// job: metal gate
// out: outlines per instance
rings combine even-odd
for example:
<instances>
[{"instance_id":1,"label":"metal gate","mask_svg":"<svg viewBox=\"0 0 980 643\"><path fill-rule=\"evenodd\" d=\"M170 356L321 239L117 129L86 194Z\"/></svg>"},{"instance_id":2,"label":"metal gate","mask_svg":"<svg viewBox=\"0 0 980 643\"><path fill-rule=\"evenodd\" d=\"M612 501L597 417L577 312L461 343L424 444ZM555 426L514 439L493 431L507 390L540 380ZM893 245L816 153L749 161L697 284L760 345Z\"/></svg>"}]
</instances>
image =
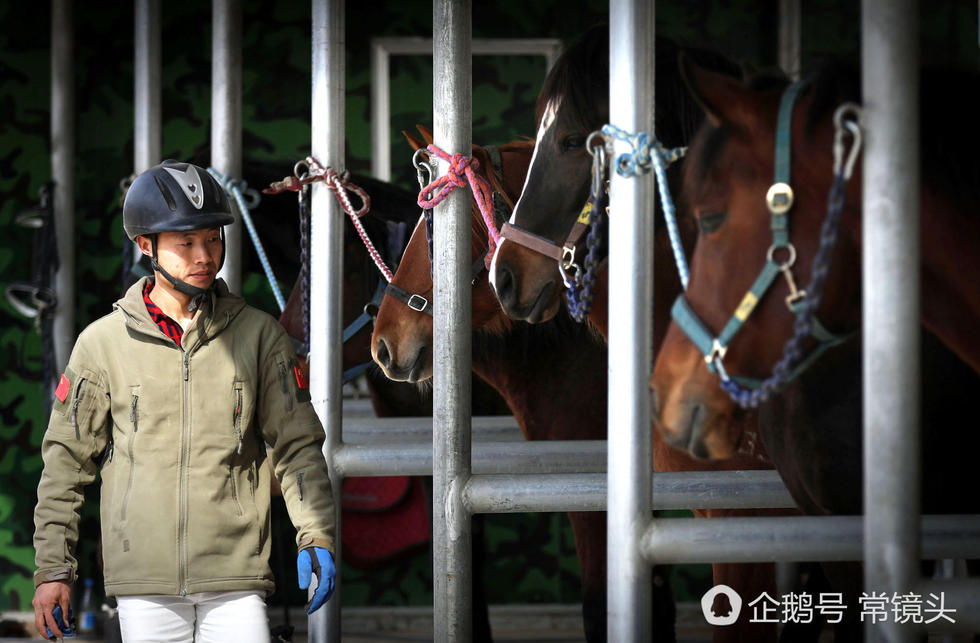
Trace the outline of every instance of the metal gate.
<instances>
[{"instance_id":1,"label":"metal gate","mask_svg":"<svg viewBox=\"0 0 980 643\"><path fill-rule=\"evenodd\" d=\"M471 516L475 513L608 510L608 634L613 642L650 639L650 566L655 562L724 562L865 559L866 586L889 592L943 592L958 609L957 630L980 630L980 584L975 581L926 581L919 578L918 558L980 556L980 517L920 517L912 500L918 493L917 436L918 396L893 393L917 390L918 322L917 253L918 139L911 129L917 122L917 2L868 0L862 5L863 63L863 85L868 133L864 164L864 275L874 275L875 288L864 288L864 326L888 329L864 340L865 387L865 440L884 446L865 455L866 517L651 519L652 508L690 506L696 490L700 507L729 507L736 492L754 507L785 507L791 504L775 472L653 474L648 385L651 356L651 297L652 179L611 178L611 208L636 215L610 221L610 307L623 313L610 319L609 443L561 443L498 442L474 448L470 411L471 327L469 270L470 196L457 191L435 209L434 411L430 444L423 426L414 445L343 441L340 346L343 220L338 204L318 182L313 187L311 327L311 395L327 435L324 449L334 485L339 531L340 485L346 475L433 474L434 630L436 641L468 641L471 636ZM452 107L434 114L435 143L444 150L468 154L471 147L471 8L468 0L433 0L434 104ZM618 93L610 102L612 123L631 131L647 131L653 123L653 1L610 0L610 84ZM344 169L345 18L343 0L313 0L312 154L338 171ZM237 0L215 0L214 67L212 154L219 170L237 176L241 167L240 6ZM159 155L159 0L136 0L136 170L146 169ZM340 641L340 578L335 599L310 619L310 641ZM915 632L880 623L874 637L908 641Z\"/></svg>"}]
</instances>

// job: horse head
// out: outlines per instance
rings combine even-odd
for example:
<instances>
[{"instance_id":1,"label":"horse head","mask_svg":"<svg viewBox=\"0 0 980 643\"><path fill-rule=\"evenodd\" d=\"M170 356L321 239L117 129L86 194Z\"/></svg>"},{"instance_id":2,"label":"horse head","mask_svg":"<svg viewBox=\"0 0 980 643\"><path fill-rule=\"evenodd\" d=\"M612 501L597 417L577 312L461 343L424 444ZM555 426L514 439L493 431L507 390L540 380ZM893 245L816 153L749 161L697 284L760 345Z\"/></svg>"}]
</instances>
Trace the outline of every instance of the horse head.
<instances>
[{"instance_id":1,"label":"horse head","mask_svg":"<svg viewBox=\"0 0 980 643\"><path fill-rule=\"evenodd\" d=\"M801 290L812 281L813 261L819 248L832 172L833 127L824 104L826 96L817 87L799 89L798 99L782 110L789 118L780 119L786 79L756 80L749 85L682 60L682 72L691 92L707 116L688 151L684 170L683 203L698 227L687 289L674 305L673 319L657 357L651 383L655 419L669 443L698 457L727 458L738 450L745 410L748 393L739 398L732 392L756 385L783 361L784 346L794 334L795 312L807 296ZM831 331L857 328L859 321L860 260L855 243L836 243L816 317ZM776 161L777 129L790 136L788 190L777 186L786 163ZM858 180L852 180L841 225L855 227ZM805 341L803 352L812 351L810 339Z\"/></svg>"},{"instance_id":2,"label":"horse head","mask_svg":"<svg viewBox=\"0 0 980 643\"><path fill-rule=\"evenodd\" d=\"M379 310L372 339L372 355L388 377L397 380L419 382L431 378L433 366L432 353L433 319L431 315L397 298L386 296ZM530 160L532 144L518 140L495 149L473 145L473 156L478 162L477 173L486 178L495 194L494 203L509 210L519 193ZM500 332L510 326L510 320L502 311L489 285L484 264L489 245L488 232L480 211L473 203L471 258L473 269L472 318L473 329L488 332ZM430 300L433 292L429 247L424 218L420 217L391 284L403 291ZM414 149L424 149L426 144L405 133ZM420 133L431 143L431 133L420 127Z\"/></svg>"},{"instance_id":3,"label":"horse head","mask_svg":"<svg viewBox=\"0 0 980 643\"><path fill-rule=\"evenodd\" d=\"M524 243L515 242L515 232L523 230L552 244L559 251L588 197L591 156L585 147L589 134L600 127L608 117L608 27L597 27L588 32L562 55L549 73L537 100L536 112L538 127L533 155L524 186L491 265L491 282L502 307L510 317L535 323L548 321L558 313L564 288L558 260Z\"/></svg>"}]
</instances>

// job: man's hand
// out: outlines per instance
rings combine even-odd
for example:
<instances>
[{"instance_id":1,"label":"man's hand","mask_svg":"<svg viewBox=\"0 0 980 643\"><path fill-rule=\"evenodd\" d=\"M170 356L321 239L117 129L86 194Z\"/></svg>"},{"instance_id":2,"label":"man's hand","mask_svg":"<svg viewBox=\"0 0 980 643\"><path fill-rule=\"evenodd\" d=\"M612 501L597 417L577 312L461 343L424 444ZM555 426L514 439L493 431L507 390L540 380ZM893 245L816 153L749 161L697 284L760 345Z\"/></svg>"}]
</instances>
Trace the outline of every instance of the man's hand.
<instances>
[{"instance_id":1,"label":"man's hand","mask_svg":"<svg viewBox=\"0 0 980 643\"><path fill-rule=\"evenodd\" d=\"M43 583L37 587L32 603L35 614L35 625L40 635L44 638L64 638L64 634L60 628L52 612L56 606L61 606L61 614L68 615L71 589L69 582L63 581L51 581ZM62 625L66 621L61 621Z\"/></svg>"},{"instance_id":2,"label":"man's hand","mask_svg":"<svg viewBox=\"0 0 980 643\"><path fill-rule=\"evenodd\" d=\"M321 607L330 597L334 588L336 573L336 567L331 553L326 549L314 546L305 548L299 553L297 561L298 583L300 589L306 589L310 586L312 574L316 575L318 582L314 595L306 605L306 613L311 614Z\"/></svg>"}]
</instances>

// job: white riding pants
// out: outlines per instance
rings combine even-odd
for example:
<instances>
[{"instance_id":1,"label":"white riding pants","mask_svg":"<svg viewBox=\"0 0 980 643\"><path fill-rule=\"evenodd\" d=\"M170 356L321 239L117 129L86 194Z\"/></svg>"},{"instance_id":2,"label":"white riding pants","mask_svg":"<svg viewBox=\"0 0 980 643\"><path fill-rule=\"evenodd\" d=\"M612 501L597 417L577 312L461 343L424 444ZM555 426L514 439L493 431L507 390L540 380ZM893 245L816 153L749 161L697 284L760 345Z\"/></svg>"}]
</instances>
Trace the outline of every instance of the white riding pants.
<instances>
[{"instance_id":1,"label":"white riding pants","mask_svg":"<svg viewBox=\"0 0 980 643\"><path fill-rule=\"evenodd\" d=\"M269 643L270 639L266 605L261 593L253 591L236 591L232 592L204 592L185 596L139 595L117 597L122 640L127 643Z\"/></svg>"}]
</instances>

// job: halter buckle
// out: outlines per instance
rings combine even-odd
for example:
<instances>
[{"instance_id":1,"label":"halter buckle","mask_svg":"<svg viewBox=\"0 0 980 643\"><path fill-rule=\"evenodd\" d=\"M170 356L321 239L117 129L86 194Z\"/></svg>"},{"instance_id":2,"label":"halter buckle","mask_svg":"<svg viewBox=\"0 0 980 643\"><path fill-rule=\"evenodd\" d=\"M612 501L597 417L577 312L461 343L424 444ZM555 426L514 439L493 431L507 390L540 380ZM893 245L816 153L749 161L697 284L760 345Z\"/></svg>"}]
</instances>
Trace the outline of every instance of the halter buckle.
<instances>
[{"instance_id":1,"label":"halter buckle","mask_svg":"<svg viewBox=\"0 0 980 643\"><path fill-rule=\"evenodd\" d=\"M570 289L578 285L580 281L581 268L574 262L575 251L575 247L564 246L562 249L562 258L559 262L559 270L566 288Z\"/></svg>"},{"instance_id":2,"label":"halter buckle","mask_svg":"<svg viewBox=\"0 0 980 643\"><path fill-rule=\"evenodd\" d=\"M418 294L412 294L406 303L409 308L418 312L424 312L429 303L426 298Z\"/></svg>"},{"instance_id":3,"label":"halter buckle","mask_svg":"<svg viewBox=\"0 0 980 643\"><path fill-rule=\"evenodd\" d=\"M709 368L714 368L723 381L727 381L730 379L723 365L723 360L727 352L728 347L721 344L717 338L713 339L711 349L704 359Z\"/></svg>"},{"instance_id":4,"label":"halter buckle","mask_svg":"<svg viewBox=\"0 0 980 643\"><path fill-rule=\"evenodd\" d=\"M778 182L771 185L766 194L766 200L767 206L772 214L780 215L784 214L790 210L794 201L794 193L792 187L786 183L782 182Z\"/></svg>"}]
</instances>

